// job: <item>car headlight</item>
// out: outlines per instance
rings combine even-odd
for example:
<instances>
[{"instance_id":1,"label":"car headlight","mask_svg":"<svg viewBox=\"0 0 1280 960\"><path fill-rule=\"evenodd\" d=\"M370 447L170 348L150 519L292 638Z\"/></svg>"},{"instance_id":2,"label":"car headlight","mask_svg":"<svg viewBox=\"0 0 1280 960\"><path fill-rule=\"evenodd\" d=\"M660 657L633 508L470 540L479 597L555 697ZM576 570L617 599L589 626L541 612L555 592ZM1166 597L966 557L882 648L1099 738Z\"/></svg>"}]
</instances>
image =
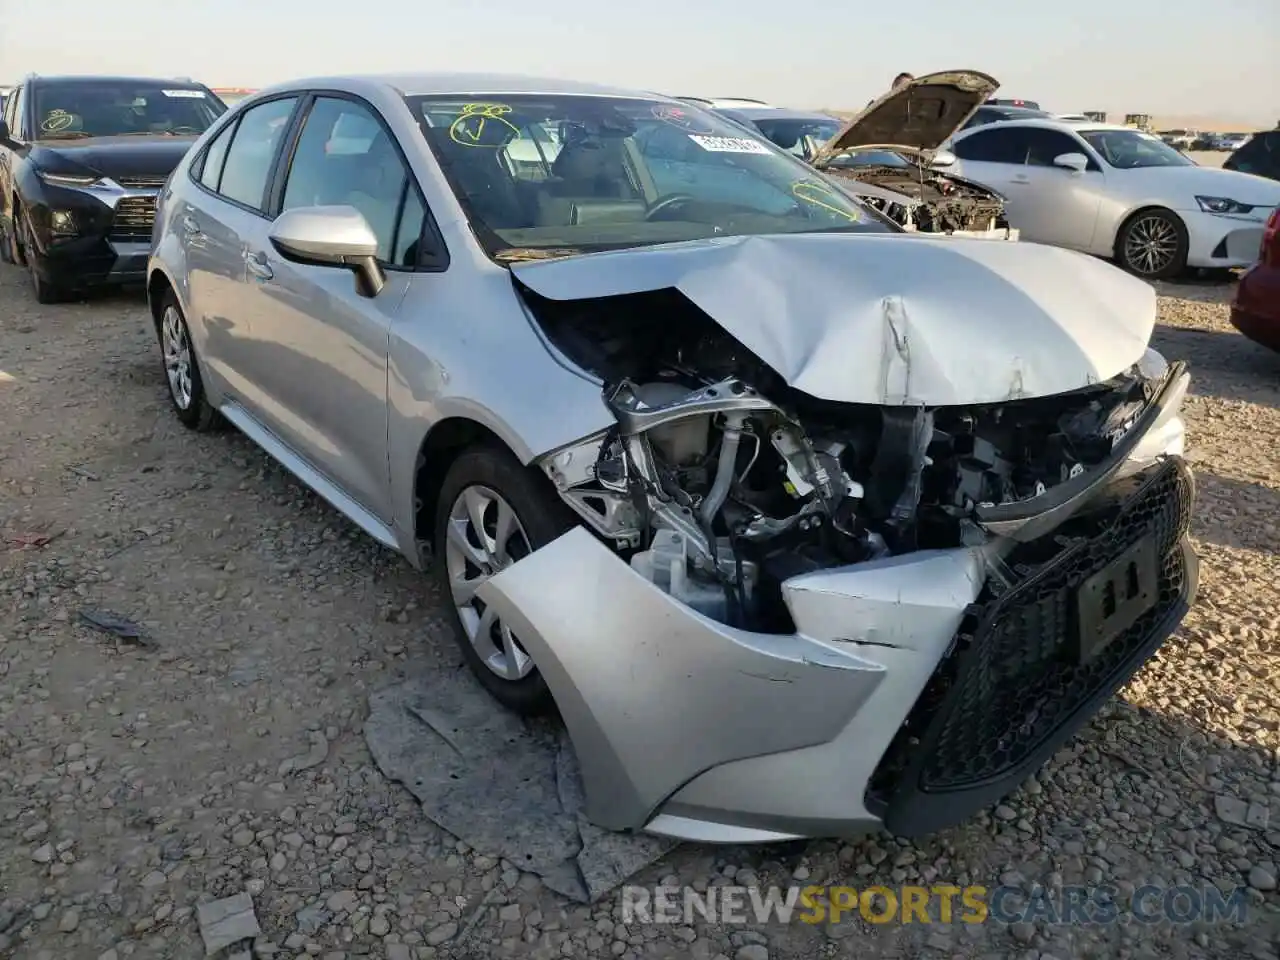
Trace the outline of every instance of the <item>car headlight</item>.
<instances>
[{"instance_id":1,"label":"car headlight","mask_svg":"<svg viewBox=\"0 0 1280 960\"><path fill-rule=\"evenodd\" d=\"M1167 374L1169 367L1166 358L1158 351L1153 348L1147 348L1142 357L1137 364L1137 368L1140 375L1147 380L1160 380Z\"/></svg>"},{"instance_id":2,"label":"car headlight","mask_svg":"<svg viewBox=\"0 0 1280 960\"><path fill-rule=\"evenodd\" d=\"M1247 213L1254 209L1252 205L1244 204L1228 198L1203 196L1196 196L1195 199L1202 211L1221 214Z\"/></svg>"},{"instance_id":3,"label":"car headlight","mask_svg":"<svg viewBox=\"0 0 1280 960\"><path fill-rule=\"evenodd\" d=\"M79 188L90 187L102 183L102 179L94 175L62 174L43 171L37 171L37 176L44 182L52 186Z\"/></svg>"}]
</instances>

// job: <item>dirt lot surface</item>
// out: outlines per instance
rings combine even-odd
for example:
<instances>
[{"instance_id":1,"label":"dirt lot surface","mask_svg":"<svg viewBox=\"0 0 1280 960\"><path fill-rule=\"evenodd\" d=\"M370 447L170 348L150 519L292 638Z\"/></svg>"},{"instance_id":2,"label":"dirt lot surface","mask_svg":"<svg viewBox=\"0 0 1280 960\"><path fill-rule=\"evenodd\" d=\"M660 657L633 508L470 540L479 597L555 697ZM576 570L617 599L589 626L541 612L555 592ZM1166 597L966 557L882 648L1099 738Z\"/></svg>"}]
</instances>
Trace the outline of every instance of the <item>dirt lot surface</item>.
<instances>
[{"instance_id":1,"label":"dirt lot surface","mask_svg":"<svg viewBox=\"0 0 1280 960\"><path fill-rule=\"evenodd\" d=\"M420 575L369 540L234 432L196 436L170 416L156 347L141 300L123 295L60 307L37 307L16 268L0 268L0 613L0 955L47 960L202 957L197 904L247 891L261 927L254 954L284 958L602 957L796 960L828 956L1009 958L1274 957L1279 949L1280 771L1280 361L1236 335L1226 323L1227 285L1165 286L1157 346L1193 365L1194 393L1187 410L1201 495L1193 529L1203 562L1201 599L1182 630L1085 732L1015 796L963 827L914 845L884 837L768 848L682 847L639 880L704 885L970 883L1017 888L1110 884L1120 905L1144 884L1247 889L1246 923L1130 924L888 924L625 926L615 899L585 908L567 903L509 865L462 847L425 820L407 792L378 774L360 733L369 693L434 662L456 660L438 605ZM79 622L84 609L113 612L143 622L154 646L118 640Z\"/></svg>"}]
</instances>

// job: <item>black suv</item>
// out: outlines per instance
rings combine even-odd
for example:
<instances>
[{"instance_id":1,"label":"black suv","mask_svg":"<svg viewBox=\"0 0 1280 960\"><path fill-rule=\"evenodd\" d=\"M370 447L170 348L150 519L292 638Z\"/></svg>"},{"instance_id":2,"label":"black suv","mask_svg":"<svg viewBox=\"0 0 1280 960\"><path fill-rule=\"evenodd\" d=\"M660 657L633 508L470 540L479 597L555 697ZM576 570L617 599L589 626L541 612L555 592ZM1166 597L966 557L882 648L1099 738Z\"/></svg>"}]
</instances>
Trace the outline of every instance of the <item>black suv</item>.
<instances>
[{"instance_id":1,"label":"black suv","mask_svg":"<svg viewBox=\"0 0 1280 960\"><path fill-rule=\"evenodd\" d=\"M1280 180L1280 127L1274 130L1256 133L1246 143L1231 154L1222 165L1224 169L1253 174L1275 180Z\"/></svg>"},{"instance_id":2,"label":"black suv","mask_svg":"<svg viewBox=\"0 0 1280 960\"><path fill-rule=\"evenodd\" d=\"M8 93L0 122L0 259L28 267L35 294L40 303L53 303L92 287L144 280L158 192L192 143L228 108L207 87L190 81L116 77L30 77Z\"/></svg>"}]
</instances>

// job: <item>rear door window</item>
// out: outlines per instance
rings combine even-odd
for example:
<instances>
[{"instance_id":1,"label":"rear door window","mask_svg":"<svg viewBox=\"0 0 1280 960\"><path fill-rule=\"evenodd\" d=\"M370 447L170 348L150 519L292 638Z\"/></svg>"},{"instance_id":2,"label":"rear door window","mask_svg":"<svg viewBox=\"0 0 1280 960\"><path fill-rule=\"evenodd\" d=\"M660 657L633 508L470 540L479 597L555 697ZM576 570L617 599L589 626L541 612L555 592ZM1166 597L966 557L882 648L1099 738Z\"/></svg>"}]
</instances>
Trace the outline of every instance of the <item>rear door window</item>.
<instances>
[{"instance_id":1,"label":"rear door window","mask_svg":"<svg viewBox=\"0 0 1280 960\"><path fill-rule=\"evenodd\" d=\"M954 144L953 152L961 160L1019 165L1026 164L1030 144L1027 128L1009 126L1002 124L993 124L990 128L977 131Z\"/></svg>"}]
</instances>

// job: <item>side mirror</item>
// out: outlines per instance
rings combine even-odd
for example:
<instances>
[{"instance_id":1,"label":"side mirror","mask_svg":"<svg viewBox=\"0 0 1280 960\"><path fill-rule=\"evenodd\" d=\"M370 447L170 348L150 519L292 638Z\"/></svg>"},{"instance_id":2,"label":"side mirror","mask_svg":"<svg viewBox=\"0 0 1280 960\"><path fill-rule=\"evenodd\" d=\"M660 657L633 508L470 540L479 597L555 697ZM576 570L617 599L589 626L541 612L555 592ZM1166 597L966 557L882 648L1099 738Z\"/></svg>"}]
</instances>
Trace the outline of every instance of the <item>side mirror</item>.
<instances>
[{"instance_id":1,"label":"side mirror","mask_svg":"<svg viewBox=\"0 0 1280 960\"><path fill-rule=\"evenodd\" d=\"M351 205L301 207L286 211L274 221L269 230L269 238L280 254L290 260L313 265L345 267L355 272L359 294L369 297L377 296L385 284L385 277L376 257L378 246L377 238L365 217Z\"/></svg>"},{"instance_id":2,"label":"side mirror","mask_svg":"<svg viewBox=\"0 0 1280 960\"><path fill-rule=\"evenodd\" d=\"M931 166L940 167L946 167L954 165L958 159L955 154L948 150L943 149L935 152L931 162Z\"/></svg>"},{"instance_id":3,"label":"side mirror","mask_svg":"<svg viewBox=\"0 0 1280 960\"><path fill-rule=\"evenodd\" d=\"M12 142L11 132L6 123L3 119L0 119L0 143L4 143L6 144Z\"/></svg>"},{"instance_id":4,"label":"side mirror","mask_svg":"<svg viewBox=\"0 0 1280 960\"><path fill-rule=\"evenodd\" d=\"M1086 170L1089 162L1087 156L1081 153L1072 152L1060 155L1054 158L1053 164L1058 167L1066 168L1076 173L1081 173Z\"/></svg>"}]
</instances>

